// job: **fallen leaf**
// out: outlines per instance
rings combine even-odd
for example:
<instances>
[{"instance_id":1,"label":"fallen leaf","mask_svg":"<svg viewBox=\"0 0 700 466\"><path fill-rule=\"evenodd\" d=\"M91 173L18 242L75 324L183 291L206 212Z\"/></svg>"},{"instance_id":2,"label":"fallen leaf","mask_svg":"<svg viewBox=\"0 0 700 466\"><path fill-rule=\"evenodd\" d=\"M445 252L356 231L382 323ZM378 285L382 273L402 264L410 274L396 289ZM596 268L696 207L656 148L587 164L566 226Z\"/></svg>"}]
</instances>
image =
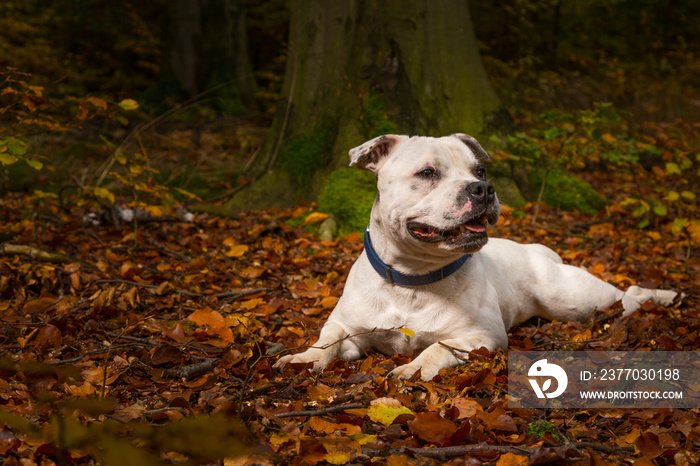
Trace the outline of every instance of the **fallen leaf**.
<instances>
[{"instance_id":1,"label":"fallen leaf","mask_svg":"<svg viewBox=\"0 0 700 466\"><path fill-rule=\"evenodd\" d=\"M499 430L511 432L517 432L517 426L514 420L510 415L506 414L503 408L497 404L492 412L477 412L476 417L483 422L489 430Z\"/></svg>"},{"instance_id":2,"label":"fallen leaf","mask_svg":"<svg viewBox=\"0 0 700 466\"><path fill-rule=\"evenodd\" d=\"M503 453L496 462L496 466L526 466L530 463L528 457L511 453Z\"/></svg>"},{"instance_id":3,"label":"fallen leaf","mask_svg":"<svg viewBox=\"0 0 700 466\"><path fill-rule=\"evenodd\" d=\"M483 408L476 400L467 398L458 397L451 399L452 403L459 411L458 419L469 418L475 416L477 412L483 412Z\"/></svg>"},{"instance_id":4,"label":"fallen leaf","mask_svg":"<svg viewBox=\"0 0 700 466\"><path fill-rule=\"evenodd\" d=\"M184 342L186 339L184 329L180 323L177 323L172 329L168 329L163 331L163 335L174 340L175 342L180 343Z\"/></svg>"},{"instance_id":5,"label":"fallen leaf","mask_svg":"<svg viewBox=\"0 0 700 466\"><path fill-rule=\"evenodd\" d=\"M346 464L353 460L356 456L362 452L361 444L347 437L325 437L320 439L327 452L325 459L332 464Z\"/></svg>"},{"instance_id":6,"label":"fallen leaf","mask_svg":"<svg viewBox=\"0 0 700 466\"><path fill-rule=\"evenodd\" d=\"M336 423L327 421L317 416L313 416L307 424L308 428L320 433L331 434L337 431L342 431L356 434L360 434L361 430L360 426L344 423Z\"/></svg>"},{"instance_id":7,"label":"fallen leaf","mask_svg":"<svg viewBox=\"0 0 700 466\"><path fill-rule=\"evenodd\" d=\"M336 390L326 385L322 384L312 385L307 388L307 393L312 401L326 401L330 397L335 396Z\"/></svg>"},{"instance_id":8,"label":"fallen leaf","mask_svg":"<svg viewBox=\"0 0 700 466\"><path fill-rule=\"evenodd\" d=\"M143 405L138 404L134 404L126 407L117 408L110 416L121 422L127 422L132 420L141 418L146 409Z\"/></svg>"},{"instance_id":9,"label":"fallen leaf","mask_svg":"<svg viewBox=\"0 0 700 466\"><path fill-rule=\"evenodd\" d=\"M225 320L223 316L218 312L210 309L204 308L206 309L200 309L196 311L188 316L188 320L190 320L201 326L207 325L213 328L221 328L225 327Z\"/></svg>"},{"instance_id":10,"label":"fallen leaf","mask_svg":"<svg viewBox=\"0 0 700 466\"><path fill-rule=\"evenodd\" d=\"M39 312L45 312L57 303L58 299L54 297L44 297L29 301L22 307L22 314L35 314Z\"/></svg>"},{"instance_id":11,"label":"fallen leaf","mask_svg":"<svg viewBox=\"0 0 700 466\"><path fill-rule=\"evenodd\" d=\"M236 244L238 245L234 245L230 246L229 250L224 253L227 257L231 257L236 258L242 257L249 249L249 245L240 244Z\"/></svg>"},{"instance_id":12,"label":"fallen leaf","mask_svg":"<svg viewBox=\"0 0 700 466\"><path fill-rule=\"evenodd\" d=\"M51 348L60 346L62 342L62 335L60 330L52 324L47 324L39 327L37 332L32 342L32 347Z\"/></svg>"},{"instance_id":13,"label":"fallen leaf","mask_svg":"<svg viewBox=\"0 0 700 466\"><path fill-rule=\"evenodd\" d=\"M387 426L392 424L392 423L399 415L406 414L415 414L410 409L404 406L396 407L387 405L382 403L378 403L367 409L367 414L372 421L381 423Z\"/></svg>"},{"instance_id":14,"label":"fallen leaf","mask_svg":"<svg viewBox=\"0 0 700 466\"><path fill-rule=\"evenodd\" d=\"M151 363L156 366L158 365L165 364L176 361L182 357L182 351L179 349L169 344L161 345L153 350L151 357Z\"/></svg>"},{"instance_id":15,"label":"fallen leaf","mask_svg":"<svg viewBox=\"0 0 700 466\"><path fill-rule=\"evenodd\" d=\"M257 278L261 276L266 270L266 269L258 267L246 267L246 268L240 271L240 275L245 278Z\"/></svg>"},{"instance_id":16,"label":"fallen leaf","mask_svg":"<svg viewBox=\"0 0 700 466\"><path fill-rule=\"evenodd\" d=\"M81 385L65 385L65 392L71 396L80 397L88 397L95 396L97 392L96 388L91 383L86 381Z\"/></svg>"},{"instance_id":17,"label":"fallen leaf","mask_svg":"<svg viewBox=\"0 0 700 466\"><path fill-rule=\"evenodd\" d=\"M303 226L305 226L311 224L319 223L329 218L329 215L324 213L318 212L314 212L309 215L304 221L302 225Z\"/></svg>"},{"instance_id":18,"label":"fallen leaf","mask_svg":"<svg viewBox=\"0 0 700 466\"><path fill-rule=\"evenodd\" d=\"M416 414L415 418L411 421L409 425L411 432L423 440L432 443L440 445L444 445L457 430L457 426L452 422L444 418L437 413L433 412L424 412Z\"/></svg>"},{"instance_id":19,"label":"fallen leaf","mask_svg":"<svg viewBox=\"0 0 700 466\"><path fill-rule=\"evenodd\" d=\"M658 436L652 432L645 432L640 434L634 442L637 447L642 454L649 458L654 458L662 454L664 450L660 445Z\"/></svg>"}]
</instances>

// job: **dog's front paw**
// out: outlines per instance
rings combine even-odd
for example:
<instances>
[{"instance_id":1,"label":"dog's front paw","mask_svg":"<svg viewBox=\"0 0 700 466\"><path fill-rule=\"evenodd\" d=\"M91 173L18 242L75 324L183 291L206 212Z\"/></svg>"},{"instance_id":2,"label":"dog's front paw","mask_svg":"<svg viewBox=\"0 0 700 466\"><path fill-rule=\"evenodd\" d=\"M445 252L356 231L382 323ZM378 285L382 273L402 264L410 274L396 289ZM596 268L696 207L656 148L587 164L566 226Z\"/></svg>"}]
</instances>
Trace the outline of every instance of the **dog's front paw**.
<instances>
[{"instance_id":1,"label":"dog's front paw","mask_svg":"<svg viewBox=\"0 0 700 466\"><path fill-rule=\"evenodd\" d=\"M439 368L431 368L428 366L422 366L411 363L403 365L398 366L389 373L389 376L392 377L404 380L409 380L419 369L421 372L421 379L424 381L431 381L438 373Z\"/></svg>"},{"instance_id":2,"label":"dog's front paw","mask_svg":"<svg viewBox=\"0 0 700 466\"><path fill-rule=\"evenodd\" d=\"M315 351L309 350L301 353L283 356L273 365L273 368L280 369L284 368L288 364L306 364L313 363L313 371L320 371L326 367L329 361L326 361L322 353Z\"/></svg>"}]
</instances>

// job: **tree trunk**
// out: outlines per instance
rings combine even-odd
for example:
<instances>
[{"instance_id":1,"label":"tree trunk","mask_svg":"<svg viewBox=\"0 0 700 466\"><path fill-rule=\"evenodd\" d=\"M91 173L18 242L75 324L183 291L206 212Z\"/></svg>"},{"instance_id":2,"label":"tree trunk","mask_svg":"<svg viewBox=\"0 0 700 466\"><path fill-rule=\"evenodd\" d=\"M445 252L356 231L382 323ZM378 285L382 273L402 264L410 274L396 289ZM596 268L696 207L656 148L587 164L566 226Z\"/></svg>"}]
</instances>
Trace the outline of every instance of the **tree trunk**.
<instances>
[{"instance_id":1,"label":"tree trunk","mask_svg":"<svg viewBox=\"0 0 700 466\"><path fill-rule=\"evenodd\" d=\"M482 137L504 112L483 68L473 31L466 0L384 0L380 2L306 0L292 0L289 51L284 84L274 121L264 144L249 173L257 182L237 196L228 206L235 210L292 205L300 199L313 200L319 195L323 179L332 171L348 165L347 151L376 135L388 132L439 136L461 131Z\"/></svg>"},{"instance_id":2,"label":"tree trunk","mask_svg":"<svg viewBox=\"0 0 700 466\"><path fill-rule=\"evenodd\" d=\"M188 97L219 87L216 95L222 105L235 113L241 113L259 110L259 106L255 99L256 85L249 56L244 4L241 0L172 0L168 4L170 32L168 40L167 61L172 72L181 88Z\"/></svg>"}]
</instances>

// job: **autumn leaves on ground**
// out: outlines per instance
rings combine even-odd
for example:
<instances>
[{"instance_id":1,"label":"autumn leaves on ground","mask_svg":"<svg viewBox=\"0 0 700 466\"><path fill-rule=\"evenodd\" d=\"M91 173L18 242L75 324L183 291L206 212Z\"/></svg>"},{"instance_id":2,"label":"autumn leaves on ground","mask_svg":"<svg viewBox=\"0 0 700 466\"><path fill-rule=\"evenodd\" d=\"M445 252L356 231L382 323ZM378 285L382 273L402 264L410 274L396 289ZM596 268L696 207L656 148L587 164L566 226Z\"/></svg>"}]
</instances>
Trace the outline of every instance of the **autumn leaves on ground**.
<instances>
[{"instance_id":1,"label":"autumn leaves on ground","mask_svg":"<svg viewBox=\"0 0 700 466\"><path fill-rule=\"evenodd\" d=\"M55 197L5 194L0 200L0 301L2 356L0 370L0 452L5 464L221 464L297 464L383 462L390 464L528 464L564 461L583 464L697 464L700 427L697 409L509 410L507 398L507 351L476 351L463 366L443 371L431 382L392 380L386 374L411 356L369 354L355 362L336 360L321 375L293 365L278 373L271 368L280 351L297 351L312 343L341 294L348 270L363 248L359 234L324 242L309 232L323 215L313 214L313 206L245 213L233 219L197 214L191 222L153 222L137 225L93 226L83 221L83 208L60 206ZM510 332L511 350L697 350L700 327L696 290L698 285L697 234L691 221L679 230L671 212L653 218L647 230L638 228L639 220L625 203L631 191L648 196L679 190L672 175L655 166L635 171L608 169L581 174L609 199L599 215L581 215L542 206L533 226L534 205L505 212L491 234L524 242L541 242L554 248L567 260L618 286L640 285L676 289L689 295L672 309L649 304L630 317L622 318L617 305L586 323L528 321ZM693 217L694 202L683 214Z\"/></svg>"}]
</instances>

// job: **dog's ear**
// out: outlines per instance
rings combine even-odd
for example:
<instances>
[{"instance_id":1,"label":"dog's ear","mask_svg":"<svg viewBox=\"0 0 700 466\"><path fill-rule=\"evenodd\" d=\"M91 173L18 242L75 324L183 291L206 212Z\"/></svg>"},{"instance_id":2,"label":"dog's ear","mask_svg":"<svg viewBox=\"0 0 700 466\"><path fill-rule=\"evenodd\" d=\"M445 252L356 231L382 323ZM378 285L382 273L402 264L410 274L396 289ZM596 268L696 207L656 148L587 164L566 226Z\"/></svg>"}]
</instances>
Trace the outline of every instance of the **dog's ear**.
<instances>
[{"instance_id":1,"label":"dog's ear","mask_svg":"<svg viewBox=\"0 0 700 466\"><path fill-rule=\"evenodd\" d=\"M462 133L455 133L450 136L455 137L461 141L474 153L475 157L479 160L486 160L490 158L488 154L479 143L475 138L466 134Z\"/></svg>"},{"instance_id":2,"label":"dog's ear","mask_svg":"<svg viewBox=\"0 0 700 466\"><path fill-rule=\"evenodd\" d=\"M367 169L375 173L377 172L378 166L380 161L391 153L394 148L398 143L407 138L407 136L393 135L383 135L366 142L359 146L354 148L349 151L350 160L350 166L354 166L361 163Z\"/></svg>"}]
</instances>

